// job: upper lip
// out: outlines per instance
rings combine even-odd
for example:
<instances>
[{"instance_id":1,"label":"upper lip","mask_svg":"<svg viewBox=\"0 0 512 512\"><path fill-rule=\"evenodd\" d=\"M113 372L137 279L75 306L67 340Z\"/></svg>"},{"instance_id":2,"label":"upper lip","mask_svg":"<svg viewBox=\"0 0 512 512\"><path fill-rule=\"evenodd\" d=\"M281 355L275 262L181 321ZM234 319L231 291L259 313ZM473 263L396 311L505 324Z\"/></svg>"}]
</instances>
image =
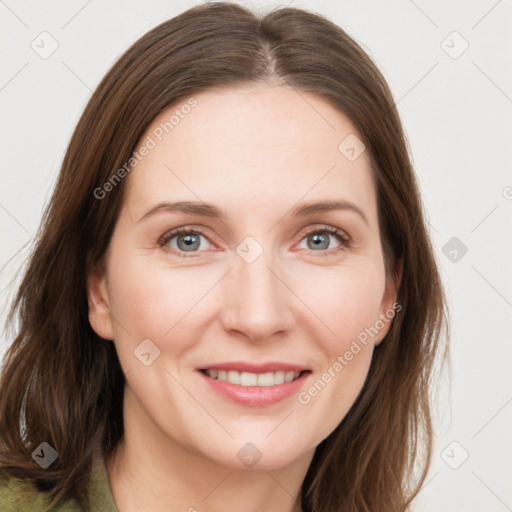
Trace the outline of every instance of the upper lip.
<instances>
[{"instance_id":1,"label":"upper lip","mask_svg":"<svg viewBox=\"0 0 512 512\"><path fill-rule=\"evenodd\" d=\"M207 370L214 369L227 371L232 370L240 372L258 373L264 373L282 371L289 371L298 372L309 371L309 368L302 365L295 364L284 362L273 361L264 363L257 364L239 361L241 362L227 362L217 363L198 368L201 370Z\"/></svg>"}]
</instances>

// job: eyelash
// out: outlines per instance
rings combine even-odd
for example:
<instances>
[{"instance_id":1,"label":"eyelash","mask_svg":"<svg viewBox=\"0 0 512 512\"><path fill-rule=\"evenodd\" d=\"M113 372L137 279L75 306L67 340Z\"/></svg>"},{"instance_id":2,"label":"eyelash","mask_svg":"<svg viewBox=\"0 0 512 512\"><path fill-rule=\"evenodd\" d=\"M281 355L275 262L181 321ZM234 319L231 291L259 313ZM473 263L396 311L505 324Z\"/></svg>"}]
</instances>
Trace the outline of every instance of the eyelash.
<instances>
[{"instance_id":1,"label":"eyelash","mask_svg":"<svg viewBox=\"0 0 512 512\"><path fill-rule=\"evenodd\" d=\"M351 238L342 231L331 226L324 225L320 228L312 229L306 232L301 233L300 241L312 234L324 233L336 236L341 244L337 248L320 251L315 251L311 250L310 252L316 252L320 253L319 256L329 256L343 250L345 250L351 247L352 242ZM197 228L192 229L184 227L180 227L166 233L159 239L158 244L163 249L180 257L195 257L186 255L181 252L166 247L170 240L179 235L186 234L198 234L208 238L201 229ZM198 252L203 252L201 251L191 251L191 253Z\"/></svg>"}]
</instances>

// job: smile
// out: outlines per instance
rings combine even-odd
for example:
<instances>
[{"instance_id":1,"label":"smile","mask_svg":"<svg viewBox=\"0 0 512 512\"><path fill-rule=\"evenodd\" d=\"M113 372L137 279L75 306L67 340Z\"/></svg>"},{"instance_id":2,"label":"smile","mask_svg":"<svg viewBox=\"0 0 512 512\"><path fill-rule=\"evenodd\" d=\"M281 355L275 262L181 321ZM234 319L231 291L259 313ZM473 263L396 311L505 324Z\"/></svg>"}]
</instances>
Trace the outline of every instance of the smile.
<instances>
[{"instance_id":1,"label":"smile","mask_svg":"<svg viewBox=\"0 0 512 512\"><path fill-rule=\"evenodd\" d=\"M304 366L282 362L271 362L263 364L256 364L244 362L233 362L229 363L216 363L207 368L198 368L198 373L206 385L219 397L246 407L263 407L275 404L297 394L302 389L312 373L310 369Z\"/></svg>"},{"instance_id":2,"label":"smile","mask_svg":"<svg viewBox=\"0 0 512 512\"><path fill-rule=\"evenodd\" d=\"M234 370L228 370L208 369L203 371L210 378L233 384L247 387L252 386L269 387L291 382L299 378L302 372L286 371L281 371L262 373L241 372Z\"/></svg>"}]
</instances>

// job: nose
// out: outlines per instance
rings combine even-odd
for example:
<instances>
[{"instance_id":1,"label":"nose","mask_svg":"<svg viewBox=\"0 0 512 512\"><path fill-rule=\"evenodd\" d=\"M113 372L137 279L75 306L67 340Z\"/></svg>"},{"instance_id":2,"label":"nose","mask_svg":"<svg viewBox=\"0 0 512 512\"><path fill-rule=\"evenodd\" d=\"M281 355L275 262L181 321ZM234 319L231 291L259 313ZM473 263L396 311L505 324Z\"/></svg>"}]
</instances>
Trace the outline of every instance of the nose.
<instances>
[{"instance_id":1,"label":"nose","mask_svg":"<svg viewBox=\"0 0 512 512\"><path fill-rule=\"evenodd\" d=\"M293 304L294 296L286 284L286 276L283 276L282 268L272 256L272 250L264 250L254 261L250 262L236 254L234 268L227 274L224 290L224 306L222 310L224 328L228 331L241 333L247 338L253 341L262 341L272 338L289 330L294 324Z\"/></svg>"}]
</instances>

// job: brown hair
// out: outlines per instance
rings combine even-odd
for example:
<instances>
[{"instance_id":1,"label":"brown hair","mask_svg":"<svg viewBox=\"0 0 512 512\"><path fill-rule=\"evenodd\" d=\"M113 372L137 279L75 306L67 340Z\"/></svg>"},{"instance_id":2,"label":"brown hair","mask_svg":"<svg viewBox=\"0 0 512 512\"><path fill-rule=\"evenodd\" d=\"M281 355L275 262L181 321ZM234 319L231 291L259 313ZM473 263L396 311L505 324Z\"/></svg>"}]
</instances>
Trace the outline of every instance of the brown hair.
<instances>
[{"instance_id":1,"label":"brown hair","mask_svg":"<svg viewBox=\"0 0 512 512\"><path fill-rule=\"evenodd\" d=\"M44 212L35 245L7 320L19 319L19 328L5 359L0 382L0 465L8 474L30 480L41 490L50 491L53 499L85 499L93 458L97 451L107 457L123 436L122 404L125 379L112 343L103 341L89 326L86 278L90 268L101 266L117 219L126 179L121 181L100 201L93 192L104 185L130 158L144 132L157 115L171 105L209 88L275 82L322 96L352 121L370 154L376 186L381 236L388 275L397 275L400 262L404 265L397 300L402 307L384 340L375 349L369 374L361 393L342 423L317 448L299 496L304 511L321 512L404 511L419 490L430 466L432 446L431 381L442 342L447 319L443 290L425 225L419 192L398 113L386 81L366 53L338 26L319 15L295 8L280 8L259 17L241 6L223 2L196 6L154 28L135 43L117 61L95 90L71 138L51 201ZM58 451L58 460L47 469L42 469L31 459L31 452L44 440ZM415 479L410 478L418 462L420 471Z\"/></svg>"}]
</instances>

